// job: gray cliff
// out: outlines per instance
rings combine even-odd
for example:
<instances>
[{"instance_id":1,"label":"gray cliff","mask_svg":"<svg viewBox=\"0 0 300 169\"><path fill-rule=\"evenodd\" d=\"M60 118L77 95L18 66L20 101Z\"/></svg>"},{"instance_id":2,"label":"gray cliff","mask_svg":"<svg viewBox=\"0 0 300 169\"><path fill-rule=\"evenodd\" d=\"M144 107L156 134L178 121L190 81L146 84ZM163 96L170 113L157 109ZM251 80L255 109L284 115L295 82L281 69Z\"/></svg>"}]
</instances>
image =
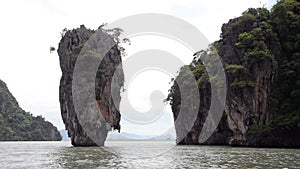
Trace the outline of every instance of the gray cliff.
<instances>
[{"instance_id":1,"label":"gray cliff","mask_svg":"<svg viewBox=\"0 0 300 169\"><path fill-rule=\"evenodd\" d=\"M62 70L62 75L59 90L59 98L62 118L71 141L72 145L77 146L89 146L104 145L108 131L112 130L116 130L120 131L120 118L121 116L119 111L120 93L121 86L123 86L123 71L121 71L120 76L121 81L114 86L117 92L114 92L115 101L111 95L112 82L112 78L117 67L121 65L121 53L117 45L113 46L104 57L97 71L95 83L95 100L97 104L97 108L101 110L102 116L105 120L105 122L101 121L96 111L88 113L90 119L89 124L96 127L89 131L90 137L82 126L79 122L79 118L74 108L72 92L72 83L74 67L78 56L81 50L85 44L96 31L97 30L91 30L82 25L79 28L65 31L59 44L58 52L61 70ZM101 140L97 140L97 143L91 139L90 135L96 135ZM97 31L102 31L102 33L106 34L103 30L99 29ZM119 103L113 103L117 101Z\"/></svg>"}]
</instances>

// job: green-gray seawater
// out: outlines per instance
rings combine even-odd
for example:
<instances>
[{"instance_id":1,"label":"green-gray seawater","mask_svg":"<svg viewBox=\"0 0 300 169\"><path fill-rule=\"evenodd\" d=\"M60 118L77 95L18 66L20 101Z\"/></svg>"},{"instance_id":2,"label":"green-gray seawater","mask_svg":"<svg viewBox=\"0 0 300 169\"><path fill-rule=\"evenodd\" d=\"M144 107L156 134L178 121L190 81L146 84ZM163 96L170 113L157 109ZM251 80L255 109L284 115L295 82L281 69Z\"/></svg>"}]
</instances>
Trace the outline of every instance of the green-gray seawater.
<instances>
[{"instance_id":1,"label":"green-gray seawater","mask_svg":"<svg viewBox=\"0 0 300 169\"><path fill-rule=\"evenodd\" d=\"M19 169L28 168L33 169L54 168L52 169L66 168L70 169L77 168L161 168L165 169L180 168L300 168L300 149L281 149L259 148L244 148L216 146L177 146L173 147L174 142L141 141L137 142L123 141L110 141L103 147L72 147L69 142L0 142L0 169Z\"/></svg>"}]
</instances>

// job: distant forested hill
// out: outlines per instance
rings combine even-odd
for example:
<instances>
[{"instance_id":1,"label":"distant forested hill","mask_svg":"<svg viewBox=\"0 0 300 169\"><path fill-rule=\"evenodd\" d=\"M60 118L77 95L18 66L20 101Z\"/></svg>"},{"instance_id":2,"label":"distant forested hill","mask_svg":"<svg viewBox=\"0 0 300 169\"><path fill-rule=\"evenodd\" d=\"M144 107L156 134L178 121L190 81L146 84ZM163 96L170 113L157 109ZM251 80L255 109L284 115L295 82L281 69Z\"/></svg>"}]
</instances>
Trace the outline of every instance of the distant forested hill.
<instances>
[{"instance_id":1,"label":"distant forested hill","mask_svg":"<svg viewBox=\"0 0 300 169\"><path fill-rule=\"evenodd\" d=\"M23 109L19 107L18 103L14 97L10 92L4 82L0 80L0 141L60 141L62 138L56 127L51 123L47 121L41 116L34 117L33 115L29 113L24 111Z\"/></svg>"}]
</instances>

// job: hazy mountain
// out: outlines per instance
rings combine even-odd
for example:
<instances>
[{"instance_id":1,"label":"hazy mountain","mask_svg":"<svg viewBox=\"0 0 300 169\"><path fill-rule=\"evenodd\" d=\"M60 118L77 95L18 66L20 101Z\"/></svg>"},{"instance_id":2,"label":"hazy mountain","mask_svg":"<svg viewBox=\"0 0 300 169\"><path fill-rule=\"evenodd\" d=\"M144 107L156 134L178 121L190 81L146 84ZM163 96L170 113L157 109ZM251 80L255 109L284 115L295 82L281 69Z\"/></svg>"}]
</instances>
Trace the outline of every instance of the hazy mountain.
<instances>
[{"instance_id":1,"label":"hazy mountain","mask_svg":"<svg viewBox=\"0 0 300 169\"><path fill-rule=\"evenodd\" d=\"M168 141L175 140L175 136L174 136L171 134L167 133L160 136L146 135L141 135L130 133L123 132L119 133L115 132L110 132L107 137L107 140L155 140Z\"/></svg>"}]
</instances>

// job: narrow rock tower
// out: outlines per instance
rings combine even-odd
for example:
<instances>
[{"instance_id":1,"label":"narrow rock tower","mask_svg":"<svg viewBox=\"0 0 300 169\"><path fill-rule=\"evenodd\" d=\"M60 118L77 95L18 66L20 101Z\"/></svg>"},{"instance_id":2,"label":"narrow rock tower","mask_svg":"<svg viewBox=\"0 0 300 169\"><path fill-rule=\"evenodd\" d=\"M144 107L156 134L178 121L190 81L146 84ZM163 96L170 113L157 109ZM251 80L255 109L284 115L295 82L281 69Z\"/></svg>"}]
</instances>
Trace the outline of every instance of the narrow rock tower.
<instances>
[{"instance_id":1,"label":"narrow rock tower","mask_svg":"<svg viewBox=\"0 0 300 169\"><path fill-rule=\"evenodd\" d=\"M121 64L121 53L117 45L113 47L107 52L98 68L97 74L95 78L95 101L99 110L101 110L102 116L105 120L105 122L99 120L99 116L98 112L89 112L89 124L96 127L91 131L85 131L84 127L78 122L80 121L78 115L75 111L72 91L73 75L76 62L82 48L90 38L96 31L88 29L81 24L80 28L69 30L65 30L62 34L62 38L59 44L58 52L61 70L62 70L62 74L59 91L59 98L62 118L71 141L72 145L77 146L103 146L109 130L120 130L120 114L119 110L120 94L120 90L123 85L123 71L119 71L119 82L113 86L114 90L119 92L114 92L114 97L111 96L112 78L117 69ZM101 140L99 141L92 140L91 135L96 135ZM87 132L92 133L88 135Z\"/></svg>"}]
</instances>

